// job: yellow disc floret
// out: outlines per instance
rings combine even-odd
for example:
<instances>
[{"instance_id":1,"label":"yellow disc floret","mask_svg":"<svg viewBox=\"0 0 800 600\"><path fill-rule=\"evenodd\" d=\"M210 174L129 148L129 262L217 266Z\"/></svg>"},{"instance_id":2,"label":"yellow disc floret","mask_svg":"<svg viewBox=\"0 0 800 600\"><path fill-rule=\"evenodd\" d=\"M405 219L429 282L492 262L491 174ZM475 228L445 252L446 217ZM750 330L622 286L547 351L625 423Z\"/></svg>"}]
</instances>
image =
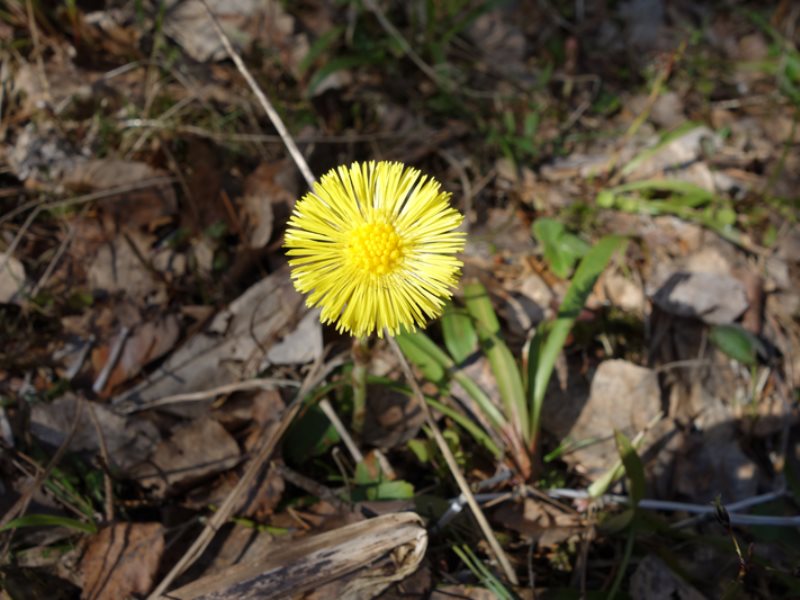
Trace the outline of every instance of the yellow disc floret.
<instances>
[{"instance_id":1,"label":"yellow disc floret","mask_svg":"<svg viewBox=\"0 0 800 600\"><path fill-rule=\"evenodd\" d=\"M351 232L347 248L348 258L352 265L364 272L373 275L385 275L393 272L399 265L403 257L403 245L400 237L395 230L393 226L387 223L369 223L356 228Z\"/></svg>"}]
</instances>

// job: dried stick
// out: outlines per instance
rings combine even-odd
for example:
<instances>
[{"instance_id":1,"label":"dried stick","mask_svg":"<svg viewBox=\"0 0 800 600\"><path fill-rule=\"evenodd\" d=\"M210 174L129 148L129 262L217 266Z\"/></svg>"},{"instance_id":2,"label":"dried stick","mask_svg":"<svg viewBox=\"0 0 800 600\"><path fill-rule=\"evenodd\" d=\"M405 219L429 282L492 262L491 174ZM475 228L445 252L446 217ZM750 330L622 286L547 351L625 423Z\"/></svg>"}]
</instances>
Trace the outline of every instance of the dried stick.
<instances>
[{"instance_id":1,"label":"dried stick","mask_svg":"<svg viewBox=\"0 0 800 600\"><path fill-rule=\"evenodd\" d=\"M160 398L134 405L128 405L127 401L113 407L116 411L126 415L158 407L188 402L200 401L222 395L227 395L238 391L261 390L274 389L281 386L298 386L297 382L293 380L272 378L256 378L228 384L205 390L194 392L181 393Z\"/></svg>"},{"instance_id":2,"label":"dried stick","mask_svg":"<svg viewBox=\"0 0 800 600\"><path fill-rule=\"evenodd\" d=\"M431 430L435 441L471 510L480 528L491 548L507 579L514 585L518 585L519 581L508 559L496 538L487 520L475 498L457 464L456 460L435 421L408 363L394 338L387 335L387 340L398 358L405 377L412 389L413 393L423 412L427 423Z\"/></svg>"},{"instance_id":3,"label":"dried stick","mask_svg":"<svg viewBox=\"0 0 800 600\"><path fill-rule=\"evenodd\" d=\"M278 133L309 187L313 185L315 179L305 159L286 128L281 118L248 70L242 59L236 51L213 13L205 0L201 0L220 39L228 54L260 103Z\"/></svg>"}]
</instances>

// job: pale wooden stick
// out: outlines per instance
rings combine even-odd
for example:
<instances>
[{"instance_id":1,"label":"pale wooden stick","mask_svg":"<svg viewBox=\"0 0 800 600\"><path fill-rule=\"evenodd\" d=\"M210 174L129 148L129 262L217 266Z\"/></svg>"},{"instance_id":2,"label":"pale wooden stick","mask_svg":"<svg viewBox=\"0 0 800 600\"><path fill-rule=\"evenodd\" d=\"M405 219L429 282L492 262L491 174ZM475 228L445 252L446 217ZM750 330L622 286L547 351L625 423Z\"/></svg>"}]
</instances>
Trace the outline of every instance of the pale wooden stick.
<instances>
[{"instance_id":1,"label":"pale wooden stick","mask_svg":"<svg viewBox=\"0 0 800 600\"><path fill-rule=\"evenodd\" d=\"M233 47L230 41L205 0L201 0L220 39L228 54L260 103L275 128L280 136L288 151L309 186L312 187L315 179L304 157L286 128L281 118L255 80L250 73L240 56Z\"/></svg>"}]
</instances>

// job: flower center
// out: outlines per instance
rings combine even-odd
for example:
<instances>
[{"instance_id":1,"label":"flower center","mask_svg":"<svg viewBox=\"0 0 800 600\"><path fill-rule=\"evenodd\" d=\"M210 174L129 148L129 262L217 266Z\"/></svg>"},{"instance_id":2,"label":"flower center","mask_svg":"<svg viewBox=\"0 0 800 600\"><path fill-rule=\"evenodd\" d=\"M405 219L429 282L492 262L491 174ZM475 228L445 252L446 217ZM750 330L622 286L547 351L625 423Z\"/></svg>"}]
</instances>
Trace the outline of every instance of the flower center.
<instances>
[{"instance_id":1,"label":"flower center","mask_svg":"<svg viewBox=\"0 0 800 600\"><path fill-rule=\"evenodd\" d=\"M385 275L395 270L403 258L403 245L402 241L392 225L385 223L368 223L353 230L350 235L347 246L347 252L350 262L357 268L369 274L376 275Z\"/></svg>"}]
</instances>

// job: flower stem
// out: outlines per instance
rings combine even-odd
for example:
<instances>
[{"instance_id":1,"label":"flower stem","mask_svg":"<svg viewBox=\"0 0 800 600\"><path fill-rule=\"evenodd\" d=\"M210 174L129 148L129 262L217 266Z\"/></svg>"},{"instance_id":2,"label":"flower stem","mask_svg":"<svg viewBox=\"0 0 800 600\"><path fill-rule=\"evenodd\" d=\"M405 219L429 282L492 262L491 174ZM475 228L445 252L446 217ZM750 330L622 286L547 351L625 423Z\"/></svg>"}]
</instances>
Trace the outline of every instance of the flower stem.
<instances>
[{"instance_id":1,"label":"flower stem","mask_svg":"<svg viewBox=\"0 0 800 600\"><path fill-rule=\"evenodd\" d=\"M367 387L367 376L370 359L370 355L367 338L362 338L354 337L352 348L353 364L352 375L353 402L352 430L358 437L363 433L366 411Z\"/></svg>"}]
</instances>

